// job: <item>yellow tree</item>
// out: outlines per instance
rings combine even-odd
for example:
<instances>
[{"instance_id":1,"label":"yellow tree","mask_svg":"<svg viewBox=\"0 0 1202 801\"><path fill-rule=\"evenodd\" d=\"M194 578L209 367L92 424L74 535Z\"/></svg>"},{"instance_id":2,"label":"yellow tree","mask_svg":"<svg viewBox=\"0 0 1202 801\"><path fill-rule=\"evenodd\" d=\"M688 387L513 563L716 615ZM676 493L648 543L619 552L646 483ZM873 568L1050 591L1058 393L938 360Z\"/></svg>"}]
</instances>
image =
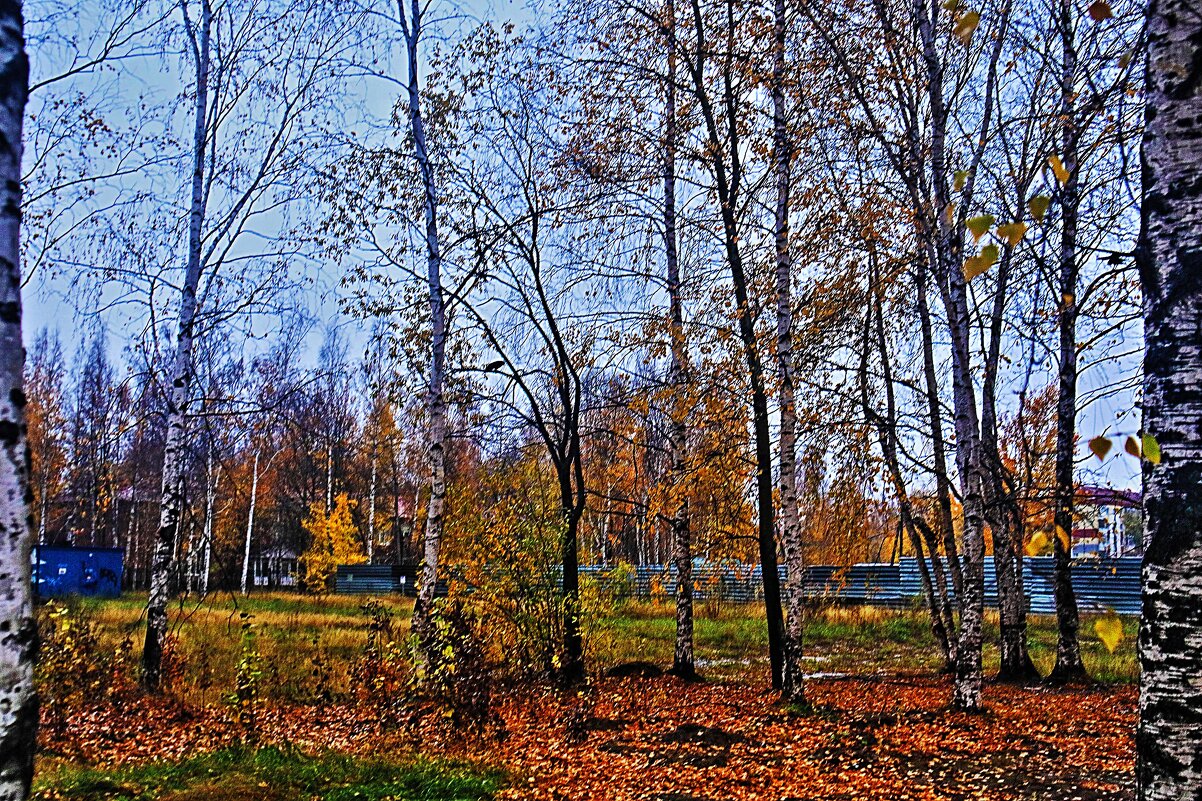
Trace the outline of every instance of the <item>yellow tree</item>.
<instances>
[{"instance_id":1,"label":"yellow tree","mask_svg":"<svg viewBox=\"0 0 1202 801\"><path fill-rule=\"evenodd\" d=\"M352 518L352 503L345 493L340 493L329 510L320 502L311 505L309 515L303 522L303 526L311 537L310 546L298 560L303 588L310 592L321 592L327 590L338 566L342 564L361 564L367 561L359 543L358 530Z\"/></svg>"}]
</instances>

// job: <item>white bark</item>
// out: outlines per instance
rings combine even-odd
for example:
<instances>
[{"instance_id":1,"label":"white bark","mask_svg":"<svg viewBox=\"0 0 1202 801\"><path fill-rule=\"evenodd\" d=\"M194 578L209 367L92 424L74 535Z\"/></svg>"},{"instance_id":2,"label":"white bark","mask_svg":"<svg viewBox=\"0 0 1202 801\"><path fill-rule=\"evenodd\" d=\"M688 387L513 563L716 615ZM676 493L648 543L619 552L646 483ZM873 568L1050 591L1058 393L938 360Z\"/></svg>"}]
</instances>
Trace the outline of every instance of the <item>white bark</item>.
<instances>
[{"instance_id":1,"label":"white bark","mask_svg":"<svg viewBox=\"0 0 1202 801\"><path fill-rule=\"evenodd\" d=\"M24 51L22 15L19 2L0 4L0 487L0 801L20 801L28 796L33 771L38 715L33 681L36 635L31 586L31 551L33 536L30 514L29 473L25 426L23 380L24 354L21 324L20 230L22 127L28 88L28 61Z\"/></svg>"},{"instance_id":2,"label":"white bark","mask_svg":"<svg viewBox=\"0 0 1202 801\"><path fill-rule=\"evenodd\" d=\"M778 530L787 568L783 597L785 617L782 696L793 703L804 701L803 631L804 627L804 564L796 482L796 444L797 428L793 344L792 257L790 247L789 207L790 203L792 147L788 126L785 92L786 68L786 0L775 0L771 93L773 112L772 169L776 192L774 215L777 374L780 387L779 485L780 507Z\"/></svg>"},{"instance_id":3,"label":"white bark","mask_svg":"<svg viewBox=\"0 0 1202 801\"><path fill-rule=\"evenodd\" d=\"M244 596L248 594L249 586L250 560L256 506L260 459L260 451L256 448L252 470L252 484L246 532L241 580L241 592Z\"/></svg>"},{"instance_id":4,"label":"white bark","mask_svg":"<svg viewBox=\"0 0 1202 801\"><path fill-rule=\"evenodd\" d=\"M369 498L367 546L367 558L370 565L374 560L374 547L376 534L375 527L376 504L378 471L376 454L374 448L371 460L371 468Z\"/></svg>"},{"instance_id":5,"label":"white bark","mask_svg":"<svg viewBox=\"0 0 1202 801\"><path fill-rule=\"evenodd\" d=\"M210 32L214 16L208 0L202 0L201 18L195 26L188 15L186 5L181 4L196 72L196 93L194 109L193 167L189 216L187 264L181 290L180 310L177 325L177 340L170 373L166 416L167 430L164 456L160 518L151 571L151 585L147 608L147 627L142 661L143 681L148 689L157 690L159 686L163 641L167 633L167 608L171 570L181 509L181 487L186 455L185 428L193 381L194 328L197 309L197 293L202 267L203 231L206 207L206 175L208 95L210 55Z\"/></svg>"},{"instance_id":6,"label":"white bark","mask_svg":"<svg viewBox=\"0 0 1202 801\"><path fill-rule=\"evenodd\" d=\"M427 443L430 494L424 538L423 559L413 620L414 629L420 631L428 621L435 595L446 492L445 464L446 412L444 395L446 334L445 305L441 280L442 259L438 225L438 208L436 178L428 149L421 103L419 46L421 42L424 6L419 0L412 0L408 15L403 0L396 0L406 42L408 74L407 87L410 130L422 181L427 261L427 287L431 326L431 348L427 395L428 430Z\"/></svg>"},{"instance_id":7,"label":"white bark","mask_svg":"<svg viewBox=\"0 0 1202 801\"><path fill-rule=\"evenodd\" d=\"M1137 755L1138 794L1142 801L1202 798L1202 615L1202 335L1202 140L1202 19L1195 0L1149 0L1146 130L1143 155L1143 226L1138 254L1145 301L1144 428L1159 444L1160 464L1144 463L1144 504L1148 542L1143 565L1143 612L1139 644L1141 669Z\"/></svg>"}]
</instances>

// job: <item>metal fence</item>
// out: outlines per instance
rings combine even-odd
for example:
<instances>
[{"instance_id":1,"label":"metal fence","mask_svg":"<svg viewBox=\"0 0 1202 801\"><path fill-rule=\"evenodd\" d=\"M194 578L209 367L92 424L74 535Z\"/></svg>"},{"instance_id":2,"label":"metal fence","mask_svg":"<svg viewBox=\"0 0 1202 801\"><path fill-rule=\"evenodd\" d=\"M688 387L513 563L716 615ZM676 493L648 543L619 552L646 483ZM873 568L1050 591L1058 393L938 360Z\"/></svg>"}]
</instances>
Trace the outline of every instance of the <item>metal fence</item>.
<instances>
[{"instance_id":1,"label":"metal fence","mask_svg":"<svg viewBox=\"0 0 1202 801\"><path fill-rule=\"evenodd\" d=\"M917 558L909 557L894 563L864 563L841 567L818 565L805 568L804 593L807 599L815 603L861 604L899 608L919 607L925 603ZM1072 583L1080 611L1085 612L1115 611L1124 614L1140 614L1140 560L1137 556L1108 559L1077 559L1072 566ZM671 598L675 593L676 573L672 566L657 565L605 567L594 565L579 568L583 581L594 582L600 590L622 598ZM713 599L745 604L763 599L761 570L758 566L708 564L693 568L694 598L702 602ZM412 595L416 584L416 566L355 565L339 566L336 582L337 592L381 594L399 592ZM1022 579L1030 613L1055 614L1053 557L1024 558ZM997 607L996 575L992 557L985 557L985 605ZM782 584L788 575L783 565L778 569ZM440 580L437 594L446 594L446 584Z\"/></svg>"},{"instance_id":2,"label":"metal fence","mask_svg":"<svg viewBox=\"0 0 1202 801\"><path fill-rule=\"evenodd\" d=\"M861 563L843 567L819 565L806 567L803 585L806 598L814 602L862 604L901 608L921 605L925 602L917 557L903 558L899 563ZM1125 614L1140 613L1140 560L1137 556L1108 559L1083 559L1073 562L1072 583L1079 608L1084 612L1114 611ZM580 572L619 597L671 597L675 590L675 570L670 566L582 566ZM702 601L712 598L741 603L763 600L760 567L707 565L694 568L695 599ZM1054 614L1054 557L1035 557L1023 559L1023 583L1030 613ZM992 557L985 557L985 583L986 605L997 606L996 575ZM788 574L783 565L778 569L782 583Z\"/></svg>"}]
</instances>

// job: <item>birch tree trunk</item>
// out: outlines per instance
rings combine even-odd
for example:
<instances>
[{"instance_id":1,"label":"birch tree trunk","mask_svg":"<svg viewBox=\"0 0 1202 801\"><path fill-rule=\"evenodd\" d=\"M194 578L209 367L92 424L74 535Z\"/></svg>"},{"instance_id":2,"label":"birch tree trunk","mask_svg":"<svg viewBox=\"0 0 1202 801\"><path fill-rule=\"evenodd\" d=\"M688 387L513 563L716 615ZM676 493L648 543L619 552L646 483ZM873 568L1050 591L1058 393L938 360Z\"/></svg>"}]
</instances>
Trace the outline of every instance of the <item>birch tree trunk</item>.
<instances>
[{"instance_id":1,"label":"birch tree trunk","mask_svg":"<svg viewBox=\"0 0 1202 801\"><path fill-rule=\"evenodd\" d=\"M214 523L216 494L219 481L219 473L215 472L212 448L208 451L206 479L205 516L202 537L202 548L198 566L197 589L201 595L206 595L208 590L208 580Z\"/></svg>"},{"instance_id":2,"label":"birch tree trunk","mask_svg":"<svg viewBox=\"0 0 1202 801\"><path fill-rule=\"evenodd\" d=\"M1159 464L1144 464L1144 504L1148 542L1143 568L1143 609L1139 646L1141 670L1137 756L1137 784L1140 801L1202 798L1202 583L1202 139L1202 19L1195 0L1150 0L1148 10L1148 57L1143 168L1143 223L1138 254L1144 297L1145 351L1143 395L1143 430L1159 444Z\"/></svg>"},{"instance_id":3,"label":"birch tree trunk","mask_svg":"<svg viewBox=\"0 0 1202 801\"><path fill-rule=\"evenodd\" d=\"M796 438L797 420L794 378L792 292L792 262L789 241L789 215L792 149L787 123L785 92L786 6L784 0L774 0L773 53L771 88L773 130L771 162L776 192L774 212L774 232L777 370L779 385L779 411L780 417L779 462L780 512L778 529L787 568L783 597L784 614L782 697L790 703L804 702L803 630L804 626L804 564L796 485Z\"/></svg>"},{"instance_id":4,"label":"birch tree trunk","mask_svg":"<svg viewBox=\"0 0 1202 801\"><path fill-rule=\"evenodd\" d=\"M683 678L695 677L692 553L689 507L685 484L687 467L686 372L687 349L684 334L677 238L676 199L677 97L676 6L674 0L668 0L666 5L667 61L668 72L665 87L665 112L663 192L663 224L667 289L669 296L671 355L669 373L671 417L668 439L669 456L676 507L671 523L672 539L672 559L676 569L676 631L672 673Z\"/></svg>"},{"instance_id":5,"label":"birch tree trunk","mask_svg":"<svg viewBox=\"0 0 1202 801\"><path fill-rule=\"evenodd\" d=\"M206 207L205 177L210 49L210 32L214 16L209 0L202 0L201 20L195 26L182 3L181 9L196 70L196 93L194 109L193 166L186 270L182 284L176 343L167 395L166 424L160 517L151 570L151 584L147 608L147 628L142 658L143 684L152 692L159 690L163 646L168 627L167 612L171 573L182 503L182 484L186 455L185 431L193 378L194 327L197 309L197 293L202 266L202 238Z\"/></svg>"},{"instance_id":6,"label":"birch tree trunk","mask_svg":"<svg viewBox=\"0 0 1202 801\"><path fill-rule=\"evenodd\" d=\"M257 496L260 460L260 451L256 448L252 470L252 484L246 532L241 580L241 592L244 596L248 594L249 584L250 560Z\"/></svg>"},{"instance_id":7,"label":"birch tree trunk","mask_svg":"<svg viewBox=\"0 0 1202 801\"><path fill-rule=\"evenodd\" d=\"M417 0L412 0L408 18L402 0L397 1L406 41L408 73L407 87L410 128L422 182L427 260L427 285L431 327L431 353L427 395L428 431L427 444L430 494L424 538L423 559L412 623L414 631L423 631L428 623L435 595L446 492L445 463L446 413L444 396L446 331L445 306L441 277L442 260L438 226L438 209L434 168L428 151L421 105L418 49L422 32L423 5Z\"/></svg>"},{"instance_id":8,"label":"birch tree trunk","mask_svg":"<svg viewBox=\"0 0 1202 801\"><path fill-rule=\"evenodd\" d=\"M1062 164L1069 175L1060 190L1062 221L1059 279L1060 301L1058 316L1059 353L1056 454L1055 459L1054 554L1055 565L1054 588L1058 633L1056 661L1049 680L1059 683L1083 679L1086 675L1078 641L1079 615L1071 580L1071 536L1073 528L1076 396L1078 367L1076 335L1078 267L1077 263L1078 171L1075 95L1074 83L1077 65L1073 19L1075 4L1068 0L1060 0L1059 24L1063 51L1061 81Z\"/></svg>"},{"instance_id":9,"label":"birch tree trunk","mask_svg":"<svg viewBox=\"0 0 1202 801\"><path fill-rule=\"evenodd\" d=\"M376 534L375 525L378 471L376 454L374 448L371 460L368 519L367 555L369 565L374 563L374 547Z\"/></svg>"},{"instance_id":10,"label":"birch tree trunk","mask_svg":"<svg viewBox=\"0 0 1202 801\"><path fill-rule=\"evenodd\" d=\"M3 390L0 402L0 801L21 801L28 796L33 773L39 710L33 684L37 635L31 588L31 549L33 541L30 513L28 453L26 439L20 260L22 126L28 91L28 60L24 50L22 9L19 1L0 5L0 177L0 271L0 386Z\"/></svg>"}]
</instances>

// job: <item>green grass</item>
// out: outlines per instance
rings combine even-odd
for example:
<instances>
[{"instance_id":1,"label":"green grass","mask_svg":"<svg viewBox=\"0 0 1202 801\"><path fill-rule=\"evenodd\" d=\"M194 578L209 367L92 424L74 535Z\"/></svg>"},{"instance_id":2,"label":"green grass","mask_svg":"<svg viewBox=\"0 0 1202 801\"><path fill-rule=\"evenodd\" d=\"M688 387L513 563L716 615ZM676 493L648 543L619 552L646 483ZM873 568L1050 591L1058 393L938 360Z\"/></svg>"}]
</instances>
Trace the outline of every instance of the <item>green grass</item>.
<instances>
[{"instance_id":1,"label":"green grass","mask_svg":"<svg viewBox=\"0 0 1202 801\"><path fill-rule=\"evenodd\" d=\"M279 594L241 596L225 594L197 602L174 603L171 609L172 629L178 638L179 680L171 692L186 701L203 704L219 701L233 685L240 646L240 611L252 613L265 672L262 689L267 702L311 703L319 699L350 700L353 695L352 667L364 650L367 620L360 608L366 597L332 595L319 598ZM828 607L811 611L805 632L809 672L855 674L936 673L942 666L924 610L892 610L870 607ZM674 610L670 602L638 600L612 605L601 619L585 623L589 665L598 670L623 662L648 661L666 666L671 663L675 631ZM696 606L695 647L701 673L713 678L763 677L768 639L761 605L725 604L716 608L704 603ZM1102 683L1132 683L1139 673L1134 648L1138 620L1124 617L1124 638L1114 653L1107 652L1094 631L1094 616L1082 615L1080 639L1087 671ZM111 653L128 636L135 652L140 645L145 595L127 595L118 599L82 602L99 630L102 649ZM1028 624L1032 660L1045 675L1055 662L1055 618L1033 615ZM997 612L986 613L984 661L987 674L998 669ZM383 599L399 632L406 633L413 603L396 597Z\"/></svg>"},{"instance_id":2,"label":"green grass","mask_svg":"<svg viewBox=\"0 0 1202 801\"><path fill-rule=\"evenodd\" d=\"M106 772L64 763L41 768L34 790L33 801L149 801L154 798L181 801L220 801L227 799L266 801L306 801L316 798L332 801L480 801L492 798L500 783L499 777L459 765L426 761L400 765L377 759L358 759L333 752L311 757L295 750L236 748L194 757L177 763L155 762Z\"/></svg>"}]
</instances>

